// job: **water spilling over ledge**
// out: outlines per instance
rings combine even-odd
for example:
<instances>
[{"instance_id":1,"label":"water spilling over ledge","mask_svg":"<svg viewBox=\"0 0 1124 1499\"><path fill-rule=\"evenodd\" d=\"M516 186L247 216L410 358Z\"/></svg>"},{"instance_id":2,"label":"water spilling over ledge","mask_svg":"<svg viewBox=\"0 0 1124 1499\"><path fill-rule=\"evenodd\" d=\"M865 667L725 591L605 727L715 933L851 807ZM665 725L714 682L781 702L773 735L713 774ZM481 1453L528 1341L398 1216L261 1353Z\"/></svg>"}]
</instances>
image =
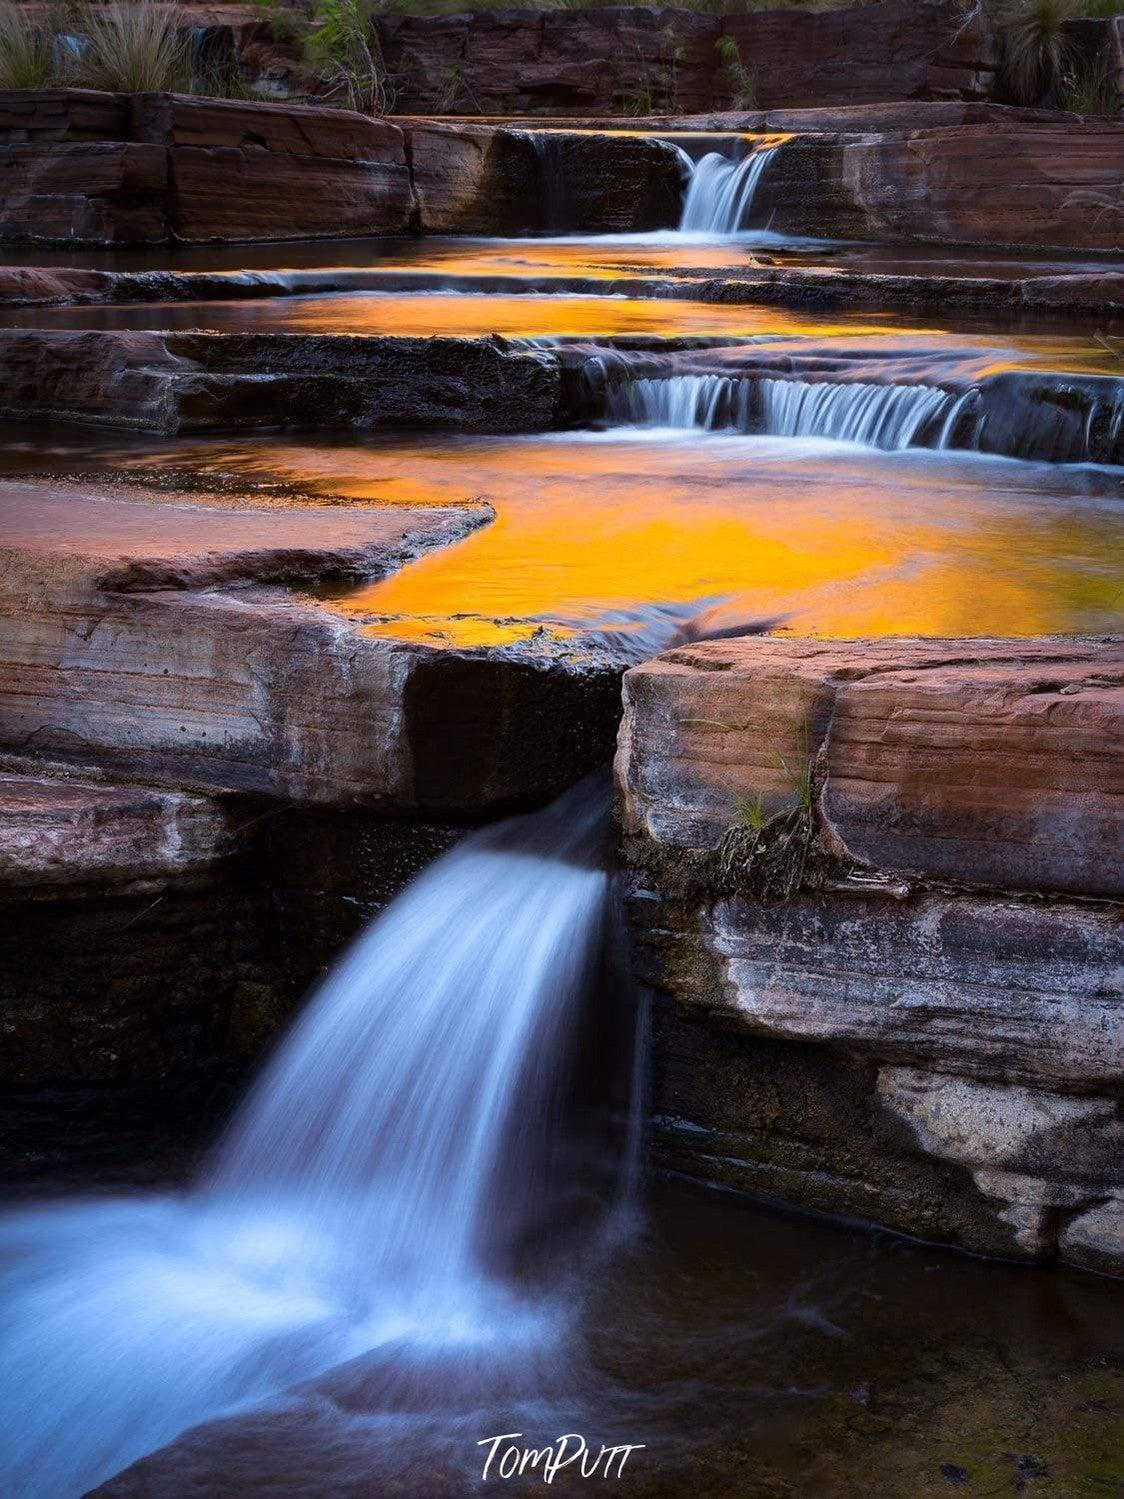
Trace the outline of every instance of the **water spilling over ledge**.
<instances>
[{"instance_id":1,"label":"water spilling over ledge","mask_svg":"<svg viewBox=\"0 0 1124 1499\"><path fill-rule=\"evenodd\" d=\"M1123 1312L1103 1286L955 1262L843 1226L801 1224L653 1185L645 1165L1004 1258L1122 1273L1120 899L1124 455L1119 276L1101 257L1115 230L1081 195L1118 189L1119 127L961 102L730 121L721 139L666 120L548 131L524 121L363 120L346 112L64 91L0 104L9 187L0 232L70 237L56 262L0 270L0 531L0 980L7 1021L3 1158L28 1182L144 1160L147 1195L27 1207L0 1220L0 1378L10 1409L0 1468L14 1492L59 1499L103 1479L107 1499L274 1490L315 1499L474 1493L492 1432L544 1447L568 1430L639 1453L626 1481L641 1499L744 1490L904 1494L1050 1480L1068 1494L1115 1473L1110 1366ZM272 1053L217 1149L183 1192L166 1188L270 1046ZM342 248L203 249L209 237L386 232ZM615 748L615 814L605 782L573 784ZM697 33L787 21L693 16ZM68 270L84 237L120 247ZM657 23L600 12L562 27ZM529 22L488 20L500 49ZM153 1145L165 1130L179 1151L170 1173ZM1097 318L1075 334L1058 309Z\"/></svg>"}]
</instances>

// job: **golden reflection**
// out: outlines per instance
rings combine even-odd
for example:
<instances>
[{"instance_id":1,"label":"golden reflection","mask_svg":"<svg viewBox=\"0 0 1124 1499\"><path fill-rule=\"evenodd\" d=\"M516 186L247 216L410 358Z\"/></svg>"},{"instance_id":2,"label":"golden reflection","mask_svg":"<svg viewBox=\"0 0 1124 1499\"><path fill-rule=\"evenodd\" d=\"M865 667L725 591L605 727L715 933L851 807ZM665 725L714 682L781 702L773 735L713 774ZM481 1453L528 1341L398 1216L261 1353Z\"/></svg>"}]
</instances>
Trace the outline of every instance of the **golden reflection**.
<instances>
[{"instance_id":1,"label":"golden reflection","mask_svg":"<svg viewBox=\"0 0 1124 1499\"><path fill-rule=\"evenodd\" d=\"M1090 332L1069 334L948 332L887 311L840 313L829 319L822 311L755 304L733 304L610 295L350 292L253 300L16 309L4 314L9 326L175 329L426 337L433 336L595 340L627 336L743 340L756 346L715 355L734 371L772 340L803 340L790 351L796 358L815 357L829 347L832 357L849 356L859 360L886 353L907 366L901 378L935 381L953 377L973 381L1004 370L1033 368L1121 376L1124 366L1118 348ZM880 378L882 372L872 367L868 378Z\"/></svg>"},{"instance_id":2,"label":"golden reflection","mask_svg":"<svg viewBox=\"0 0 1124 1499\"><path fill-rule=\"evenodd\" d=\"M376 634L468 646L524 641L543 628L560 637L638 605L723 595L734 616L783 619L795 631L847 635L914 633L940 635L1027 634L1120 628L1124 618L1124 476L1107 470L1071 469L933 453L880 454L823 441L725 436L657 437L612 433L533 438L299 445L265 438L185 449L181 460L196 469L211 467L241 480L267 476L310 491L392 503L450 503L485 497L495 506L496 520L453 546L427 554L401 570L332 604Z\"/></svg>"}]
</instances>

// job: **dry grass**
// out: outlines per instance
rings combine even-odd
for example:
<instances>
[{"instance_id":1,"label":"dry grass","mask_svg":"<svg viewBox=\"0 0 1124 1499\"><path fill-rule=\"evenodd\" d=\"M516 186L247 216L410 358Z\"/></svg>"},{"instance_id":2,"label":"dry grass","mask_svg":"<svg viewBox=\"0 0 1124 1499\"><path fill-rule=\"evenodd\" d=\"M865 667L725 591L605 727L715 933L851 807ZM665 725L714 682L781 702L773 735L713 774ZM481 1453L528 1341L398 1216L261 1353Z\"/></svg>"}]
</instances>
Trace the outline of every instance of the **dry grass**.
<instances>
[{"instance_id":1,"label":"dry grass","mask_svg":"<svg viewBox=\"0 0 1124 1499\"><path fill-rule=\"evenodd\" d=\"M0 5L0 90L38 89L48 86L54 77L54 30L42 16L29 17L27 10L12 4Z\"/></svg>"},{"instance_id":2,"label":"dry grass","mask_svg":"<svg viewBox=\"0 0 1124 1499\"><path fill-rule=\"evenodd\" d=\"M191 86L191 62L187 33L176 9L157 5L148 0L135 0L131 3L118 2L87 7L78 26L88 44L75 66L75 78L82 86L118 92L183 91Z\"/></svg>"}]
</instances>

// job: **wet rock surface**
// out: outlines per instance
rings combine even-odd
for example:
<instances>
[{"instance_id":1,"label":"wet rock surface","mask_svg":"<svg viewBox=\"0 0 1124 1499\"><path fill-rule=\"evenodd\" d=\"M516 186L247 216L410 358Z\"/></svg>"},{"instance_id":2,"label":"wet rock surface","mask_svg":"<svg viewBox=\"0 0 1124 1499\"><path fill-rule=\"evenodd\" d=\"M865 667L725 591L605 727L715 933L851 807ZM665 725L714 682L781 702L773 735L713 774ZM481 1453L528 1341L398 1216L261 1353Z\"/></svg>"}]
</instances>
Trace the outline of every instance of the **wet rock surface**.
<instances>
[{"instance_id":1,"label":"wet rock surface","mask_svg":"<svg viewBox=\"0 0 1124 1499\"><path fill-rule=\"evenodd\" d=\"M350 338L345 336L119 332L77 332L0 329L0 406L8 415L62 418L167 432L236 427L445 428L506 432L546 430L558 423L558 369L550 355L528 352L496 340Z\"/></svg>"},{"instance_id":2,"label":"wet rock surface","mask_svg":"<svg viewBox=\"0 0 1124 1499\"><path fill-rule=\"evenodd\" d=\"M548 796L608 756L617 713L619 671L610 664L510 650L445 652L371 635L324 604L291 590L329 579L378 575L428 546L449 543L486 517L480 510L301 506L270 510L220 508L144 493L84 496L70 489L9 485L2 496L7 544L0 744L14 751L106 766L118 774L330 804L362 804L393 813L428 810L477 814Z\"/></svg>"}]
</instances>

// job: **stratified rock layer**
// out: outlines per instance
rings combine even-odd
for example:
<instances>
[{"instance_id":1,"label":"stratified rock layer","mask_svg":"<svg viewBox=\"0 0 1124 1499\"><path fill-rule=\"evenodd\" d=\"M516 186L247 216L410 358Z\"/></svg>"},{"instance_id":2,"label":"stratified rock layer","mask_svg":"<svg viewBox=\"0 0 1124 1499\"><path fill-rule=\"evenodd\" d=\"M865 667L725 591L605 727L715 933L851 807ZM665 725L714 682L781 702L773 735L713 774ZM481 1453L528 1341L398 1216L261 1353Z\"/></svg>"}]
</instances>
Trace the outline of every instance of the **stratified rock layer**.
<instances>
[{"instance_id":1,"label":"stratified rock layer","mask_svg":"<svg viewBox=\"0 0 1124 1499\"><path fill-rule=\"evenodd\" d=\"M111 769L115 774L183 785L268 794L325 805L360 804L394 814L425 811L476 815L547 796L608 757L618 701L617 674L610 668L515 651L445 651L365 633L359 624L294 589L323 581L377 576L430 546L454 541L487 515L471 508L289 506L254 510L144 494L84 495L80 489L0 485L5 547L0 622L0 749Z\"/></svg>"},{"instance_id":2,"label":"stratified rock layer","mask_svg":"<svg viewBox=\"0 0 1124 1499\"><path fill-rule=\"evenodd\" d=\"M679 1169L986 1252L1068 1262L1124 1274L1117 1203L1124 1185L1124 929L1122 922L1124 650L1120 641L811 641L757 640L686 647L628 673L617 769L640 972L657 994L656 1104L662 1158ZM755 897L753 866L796 819L810 842L806 887L783 899Z\"/></svg>"},{"instance_id":3,"label":"stratified rock layer","mask_svg":"<svg viewBox=\"0 0 1124 1499\"><path fill-rule=\"evenodd\" d=\"M518 349L494 339L390 338L337 335L179 333L0 329L0 410L10 416L67 419L170 433L221 428L263 427L437 429L513 432L542 431L559 424L559 373L552 355Z\"/></svg>"},{"instance_id":4,"label":"stratified rock layer","mask_svg":"<svg viewBox=\"0 0 1124 1499\"><path fill-rule=\"evenodd\" d=\"M762 796L772 811L791 798L792 778L814 768L823 820L838 856L876 870L1009 890L1063 891L1090 896L1124 897L1124 870L1119 859L1124 821L1124 642L1062 640L834 641L776 639L718 642L676 650L628 674L619 760L625 834L643 838L651 850L712 849L737 817L736 799Z\"/></svg>"}]
</instances>

